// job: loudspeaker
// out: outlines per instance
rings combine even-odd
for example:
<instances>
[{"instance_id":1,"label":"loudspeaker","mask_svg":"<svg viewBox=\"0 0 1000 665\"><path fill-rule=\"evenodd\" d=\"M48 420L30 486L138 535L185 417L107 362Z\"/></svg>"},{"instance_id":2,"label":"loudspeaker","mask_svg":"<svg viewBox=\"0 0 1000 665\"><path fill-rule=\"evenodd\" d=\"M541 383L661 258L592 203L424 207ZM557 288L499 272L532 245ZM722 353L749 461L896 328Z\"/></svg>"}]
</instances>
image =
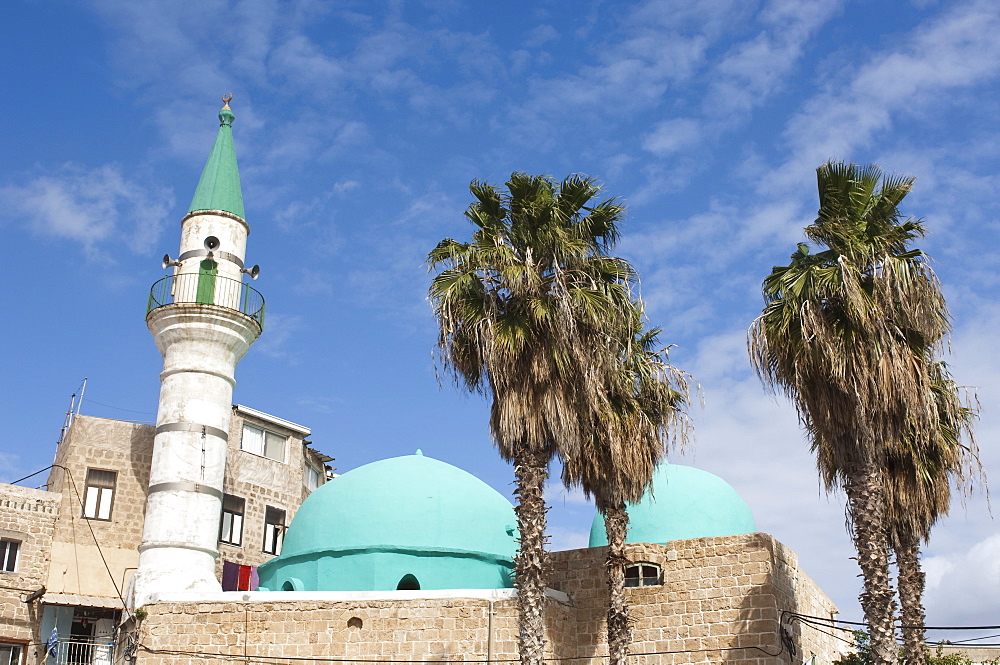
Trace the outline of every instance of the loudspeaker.
<instances>
[{"instance_id":1,"label":"loudspeaker","mask_svg":"<svg viewBox=\"0 0 1000 665\"><path fill-rule=\"evenodd\" d=\"M213 251L219 248L220 242L218 238L214 236L208 236L204 242L204 246L208 251Z\"/></svg>"}]
</instances>

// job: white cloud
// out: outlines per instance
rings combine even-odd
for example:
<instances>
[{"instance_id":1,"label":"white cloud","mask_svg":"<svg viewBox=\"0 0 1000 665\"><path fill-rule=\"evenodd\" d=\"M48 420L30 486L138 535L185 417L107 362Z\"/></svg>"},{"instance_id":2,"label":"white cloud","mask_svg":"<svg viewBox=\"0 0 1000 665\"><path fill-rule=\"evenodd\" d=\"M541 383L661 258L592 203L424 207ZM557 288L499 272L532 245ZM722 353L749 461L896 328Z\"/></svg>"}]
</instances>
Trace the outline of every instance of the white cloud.
<instances>
[{"instance_id":1,"label":"white cloud","mask_svg":"<svg viewBox=\"0 0 1000 665\"><path fill-rule=\"evenodd\" d=\"M558 526L552 526L547 529L547 535L549 539L547 549L550 551L561 551L575 549L585 548L589 546L589 530L575 529Z\"/></svg>"},{"instance_id":2,"label":"white cloud","mask_svg":"<svg viewBox=\"0 0 1000 665\"><path fill-rule=\"evenodd\" d=\"M553 26L546 24L541 24L532 29L529 33L528 37L525 41L526 48L536 48L559 38L559 34Z\"/></svg>"},{"instance_id":3,"label":"white cloud","mask_svg":"<svg viewBox=\"0 0 1000 665\"><path fill-rule=\"evenodd\" d=\"M299 347L292 344L293 340L298 333L306 327L304 318L299 315L290 315L268 311L265 317L265 332L254 346L255 352L277 359L284 360L290 364L298 364L301 360Z\"/></svg>"},{"instance_id":4,"label":"white cloud","mask_svg":"<svg viewBox=\"0 0 1000 665\"><path fill-rule=\"evenodd\" d=\"M123 246L136 253L148 253L156 243L163 229L166 216L174 200L171 192L164 188L153 188L128 179L119 165L112 164L90 169L74 164L66 164L51 174L38 176L23 185L9 185L0 189L0 199L37 234L78 242L91 257Z\"/></svg>"},{"instance_id":5,"label":"white cloud","mask_svg":"<svg viewBox=\"0 0 1000 665\"><path fill-rule=\"evenodd\" d=\"M356 180L343 180L335 183L333 188L333 192L338 195L348 193L356 190L361 187L361 183Z\"/></svg>"},{"instance_id":6,"label":"white cloud","mask_svg":"<svg viewBox=\"0 0 1000 665\"><path fill-rule=\"evenodd\" d=\"M764 29L751 39L732 46L711 74L711 84L703 105L706 115L730 115L734 112L745 112L761 104L788 81L788 75L803 56L807 42L839 9L840 3L827 0L775 0L764 7L758 18Z\"/></svg>"},{"instance_id":7,"label":"white cloud","mask_svg":"<svg viewBox=\"0 0 1000 665\"><path fill-rule=\"evenodd\" d=\"M949 94L958 89L983 83L1000 75L1000 43L994 37L1000 29L1000 12L994 2L972 2L957 6L943 17L917 29L906 41L905 47L876 54L860 67L852 64L847 71L848 78L807 102L802 112L790 121L786 134L792 148L792 155L772 177L761 180L769 189L780 190L802 185L809 179L814 168L828 159L851 159L855 150L870 143L877 134L884 133L892 126L894 115L907 113L916 108L932 106L939 110L949 104Z\"/></svg>"},{"instance_id":8,"label":"white cloud","mask_svg":"<svg viewBox=\"0 0 1000 665\"><path fill-rule=\"evenodd\" d=\"M1000 534L995 534L975 543L971 548L926 558L923 563L927 573L926 606L929 625L975 625L984 617L996 617L1000 611Z\"/></svg>"},{"instance_id":9,"label":"white cloud","mask_svg":"<svg viewBox=\"0 0 1000 665\"><path fill-rule=\"evenodd\" d=\"M664 156L686 150L701 142L701 129L700 124L697 120L690 118L675 118L660 122L654 127L652 132L643 139L643 148L657 156Z\"/></svg>"},{"instance_id":10,"label":"white cloud","mask_svg":"<svg viewBox=\"0 0 1000 665\"><path fill-rule=\"evenodd\" d=\"M545 502L555 505L592 506L593 502L585 497L583 491L579 488L567 489L558 478L549 479L544 488Z\"/></svg>"}]
</instances>

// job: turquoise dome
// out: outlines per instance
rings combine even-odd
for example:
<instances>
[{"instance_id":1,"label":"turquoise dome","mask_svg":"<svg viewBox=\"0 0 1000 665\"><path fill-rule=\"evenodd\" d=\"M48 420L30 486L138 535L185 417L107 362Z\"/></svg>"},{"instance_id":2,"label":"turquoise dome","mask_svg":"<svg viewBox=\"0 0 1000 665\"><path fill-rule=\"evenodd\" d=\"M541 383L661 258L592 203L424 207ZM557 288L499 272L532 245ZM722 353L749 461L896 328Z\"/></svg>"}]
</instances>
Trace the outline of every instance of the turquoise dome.
<instances>
[{"instance_id":1,"label":"turquoise dome","mask_svg":"<svg viewBox=\"0 0 1000 665\"><path fill-rule=\"evenodd\" d=\"M750 509L734 489L723 479L710 473L688 466L664 463L658 467L654 474L652 485L640 502L626 506L631 522L627 541L633 543L666 543L670 541L713 536L722 536L756 532L756 525ZM603 516L598 512L593 521L590 536L590 547L608 545Z\"/></svg>"},{"instance_id":2,"label":"turquoise dome","mask_svg":"<svg viewBox=\"0 0 1000 665\"><path fill-rule=\"evenodd\" d=\"M316 590L351 591L410 589L510 588L512 563L516 548L516 519L511 502L476 477L447 463L424 456L419 454L386 459L356 468L320 486L302 504L288 528L281 555L259 567L260 586L272 590Z\"/></svg>"}]
</instances>

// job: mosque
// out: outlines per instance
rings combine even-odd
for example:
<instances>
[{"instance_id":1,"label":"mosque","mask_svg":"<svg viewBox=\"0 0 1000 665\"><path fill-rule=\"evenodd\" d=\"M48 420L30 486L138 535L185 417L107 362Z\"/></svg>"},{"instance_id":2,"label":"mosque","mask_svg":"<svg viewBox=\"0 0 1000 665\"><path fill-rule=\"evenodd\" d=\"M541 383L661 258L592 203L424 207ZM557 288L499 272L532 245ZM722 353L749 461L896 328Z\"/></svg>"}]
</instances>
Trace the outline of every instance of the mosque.
<instances>
[{"instance_id":1,"label":"mosque","mask_svg":"<svg viewBox=\"0 0 1000 665\"><path fill-rule=\"evenodd\" d=\"M308 428L232 403L235 367L264 329L264 299L243 280L257 271L244 265L248 232L231 129L235 117L227 101L219 116L220 130L182 226L179 255L163 259L172 272L151 291L146 321L164 360L156 425L132 426L82 416L56 457L62 469L87 475L82 517L70 498L70 485L51 480L47 491L0 485L0 502L14 517L0 523L0 543L20 557L18 565L0 572L23 587L12 616L17 635L0 632L0 663L45 662L44 640L70 623L58 610L76 603L66 617L100 606L110 626L106 649L87 651L72 662L167 665L233 660L246 663L409 662L455 661L505 663L517 661L517 605L511 577L518 539L514 509L506 498L466 471L421 453L377 461L325 480L321 465L332 459L309 447ZM833 661L842 643L794 618L798 615L833 618L837 608L799 566L795 553L757 529L749 507L723 479L692 467L666 463L657 470L652 491L630 509L626 597L634 619L632 657L635 665L685 663L776 664ZM588 548L551 553L546 603L546 654L550 659L590 665L606 661L606 542L601 515L595 515ZM58 543L60 531L78 538L85 521L111 574L124 582L119 604L111 592L82 592L88 576L68 560L80 561L78 542ZM223 584L223 559L239 566L239 582ZM80 585L52 593L74 570ZM117 540L114 556L105 556L100 539Z\"/></svg>"}]
</instances>

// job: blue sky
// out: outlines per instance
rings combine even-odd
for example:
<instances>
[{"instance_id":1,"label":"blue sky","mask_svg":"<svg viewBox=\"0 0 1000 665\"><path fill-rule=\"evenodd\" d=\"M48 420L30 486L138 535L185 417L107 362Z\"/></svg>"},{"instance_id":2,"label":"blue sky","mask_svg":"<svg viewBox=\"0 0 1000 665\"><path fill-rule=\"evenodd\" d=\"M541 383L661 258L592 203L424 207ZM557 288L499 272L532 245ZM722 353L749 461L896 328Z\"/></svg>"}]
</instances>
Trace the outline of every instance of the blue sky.
<instances>
[{"instance_id":1,"label":"blue sky","mask_svg":"<svg viewBox=\"0 0 1000 665\"><path fill-rule=\"evenodd\" d=\"M439 2L8 0L0 11L0 229L4 293L0 479L10 480L48 465L70 395L89 377L83 414L139 420L154 419L161 361L142 319L149 286L162 276L159 256L177 253L179 227L216 131L220 95L230 92L250 235L247 260L263 267L257 286L268 301L267 330L238 368L235 401L312 427L314 445L336 458L339 471L416 449L469 470L509 496L512 472L491 449L484 401L437 382L431 354L436 334L426 295L425 254L443 237L467 238L472 229L462 216L473 177L501 184L511 172L593 175L630 207L618 253L638 266L652 323L663 327L674 361L704 385L705 407L693 409L697 442L671 459L720 474L740 490L761 527L797 551L803 568L835 599L845 619L858 619L858 582L840 496L824 496L792 407L764 392L746 360L745 331L762 306L759 283L775 264L785 263L816 211L815 168L828 159L870 163L918 177L904 211L925 218L931 235L919 245L933 256L954 316L952 365L955 377L977 391L984 412L977 432L987 473L1000 469L998 306L1000 6L991 1L838 2L834 0L459 3ZM929 624L1000 624L1000 537L981 492L937 526L927 551ZM552 488L551 533L555 547L584 546L592 511L577 495Z\"/></svg>"}]
</instances>

